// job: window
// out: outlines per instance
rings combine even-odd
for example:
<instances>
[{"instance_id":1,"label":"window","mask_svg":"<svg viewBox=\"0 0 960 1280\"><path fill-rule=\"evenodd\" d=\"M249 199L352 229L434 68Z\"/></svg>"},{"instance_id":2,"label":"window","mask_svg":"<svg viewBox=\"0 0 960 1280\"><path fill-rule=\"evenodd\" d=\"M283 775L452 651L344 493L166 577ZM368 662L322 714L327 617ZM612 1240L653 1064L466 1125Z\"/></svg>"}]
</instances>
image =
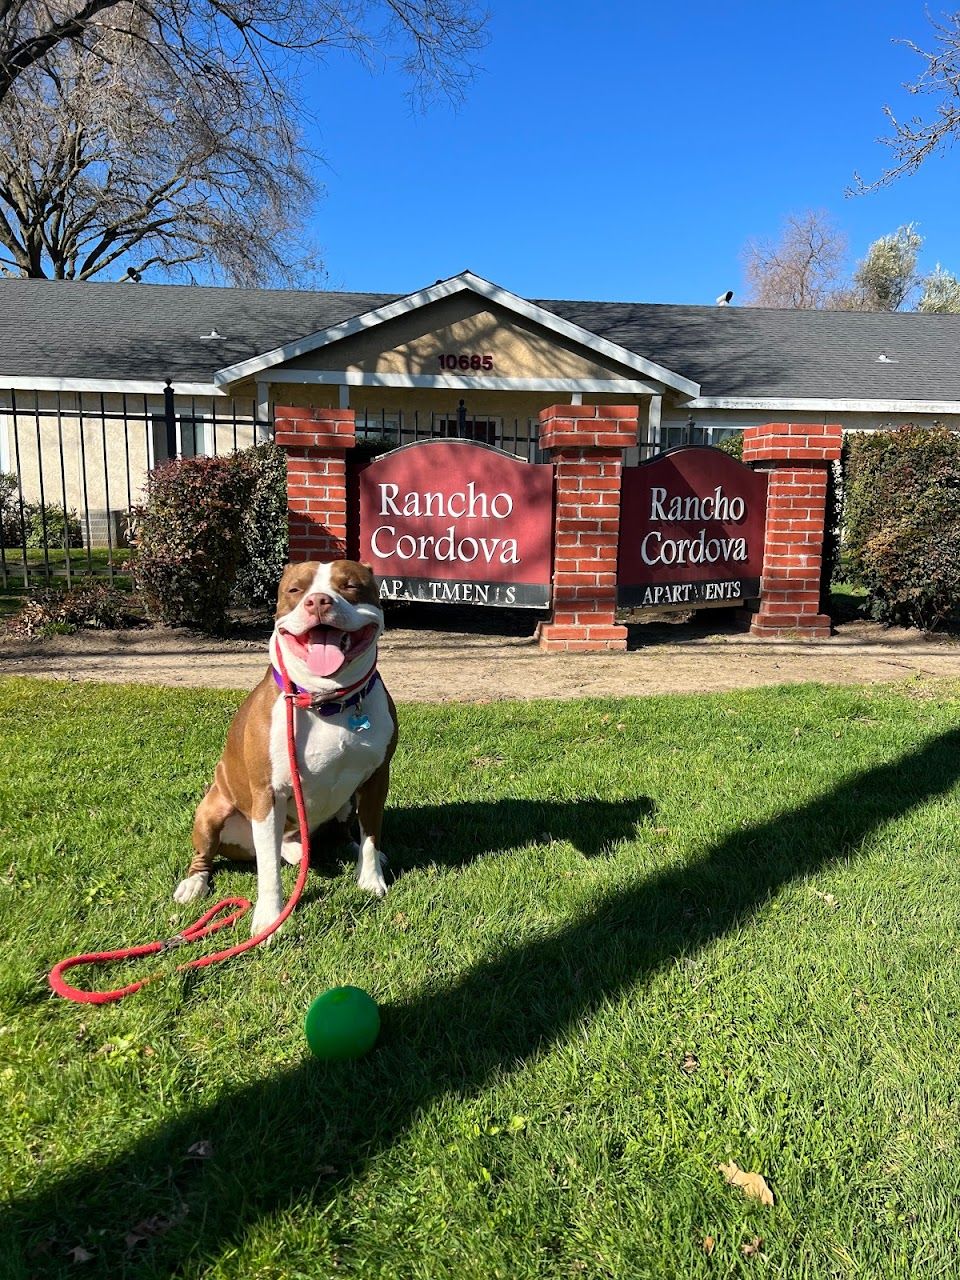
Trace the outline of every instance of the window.
<instances>
[{"instance_id":1,"label":"window","mask_svg":"<svg viewBox=\"0 0 960 1280\"><path fill-rule=\"evenodd\" d=\"M213 424L201 417L182 414L176 414L176 433L177 457L209 456L213 455ZM166 419L164 414L153 414L151 420L151 465L155 466L169 458L167 439Z\"/></svg>"},{"instance_id":2,"label":"window","mask_svg":"<svg viewBox=\"0 0 960 1280\"><path fill-rule=\"evenodd\" d=\"M399 413L393 412L358 410L355 417L355 439L358 444L367 443L392 448L397 447L401 441L402 422Z\"/></svg>"},{"instance_id":3,"label":"window","mask_svg":"<svg viewBox=\"0 0 960 1280\"><path fill-rule=\"evenodd\" d=\"M683 424L662 426L660 434L660 448L664 450L686 445L715 445L728 436L736 433L739 429L707 426L700 426L693 422Z\"/></svg>"}]
</instances>

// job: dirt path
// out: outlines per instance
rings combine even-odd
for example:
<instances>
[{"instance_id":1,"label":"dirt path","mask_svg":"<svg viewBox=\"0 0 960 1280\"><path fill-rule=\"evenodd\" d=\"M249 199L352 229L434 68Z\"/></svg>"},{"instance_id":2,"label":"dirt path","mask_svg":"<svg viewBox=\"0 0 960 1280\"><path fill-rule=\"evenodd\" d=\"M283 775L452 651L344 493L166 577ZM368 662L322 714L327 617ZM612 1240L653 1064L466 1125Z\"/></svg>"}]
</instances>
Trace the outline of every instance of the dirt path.
<instances>
[{"instance_id":1,"label":"dirt path","mask_svg":"<svg viewBox=\"0 0 960 1280\"><path fill-rule=\"evenodd\" d=\"M468 701L714 691L805 681L846 684L891 682L912 677L960 677L960 641L955 637L926 638L918 633L865 622L845 623L830 640L816 642L756 640L729 625L719 632L701 622L648 624L631 629L631 650L624 655L541 655L533 640L531 619L483 620L402 615L387 631L381 645L381 669L394 697L403 701ZM252 687L264 672L267 629L250 629L242 639L218 641L186 631L163 629L121 632L86 632L39 642L0 638L0 674L41 676L59 679L245 689ZM481 625L482 631L467 630L468 625Z\"/></svg>"}]
</instances>

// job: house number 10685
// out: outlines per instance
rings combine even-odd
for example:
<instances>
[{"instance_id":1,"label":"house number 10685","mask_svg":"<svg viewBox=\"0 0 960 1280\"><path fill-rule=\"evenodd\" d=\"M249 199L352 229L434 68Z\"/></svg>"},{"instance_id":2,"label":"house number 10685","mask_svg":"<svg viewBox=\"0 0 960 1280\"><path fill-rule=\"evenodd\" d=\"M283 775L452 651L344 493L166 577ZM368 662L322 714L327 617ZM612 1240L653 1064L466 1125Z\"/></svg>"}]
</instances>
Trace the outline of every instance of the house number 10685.
<instances>
[{"instance_id":1,"label":"house number 10685","mask_svg":"<svg viewBox=\"0 0 960 1280\"><path fill-rule=\"evenodd\" d=\"M438 357L441 369L451 371L466 371L491 370L494 366L494 360L492 354L440 354Z\"/></svg>"}]
</instances>

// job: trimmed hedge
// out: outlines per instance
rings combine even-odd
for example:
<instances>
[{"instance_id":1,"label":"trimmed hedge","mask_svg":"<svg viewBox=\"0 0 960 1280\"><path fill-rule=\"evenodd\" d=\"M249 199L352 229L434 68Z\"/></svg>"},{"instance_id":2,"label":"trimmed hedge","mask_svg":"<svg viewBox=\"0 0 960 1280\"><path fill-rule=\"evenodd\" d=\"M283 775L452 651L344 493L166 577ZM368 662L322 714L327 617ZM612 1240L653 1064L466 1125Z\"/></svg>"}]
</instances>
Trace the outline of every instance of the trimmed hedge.
<instances>
[{"instance_id":1,"label":"trimmed hedge","mask_svg":"<svg viewBox=\"0 0 960 1280\"><path fill-rule=\"evenodd\" d=\"M226 457L197 457L166 462L151 471L147 502L134 510L135 552L132 563L134 587L141 595L150 618L174 626L193 626L216 633L224 630L227 610L243 546L241 530L244 510L254 487L254 475L237 454Z\"/></svg>"},{"instance_id":2,"label":"trimmed hedge","mask_svg":"<svg viewBox=\"0 0 960 1280\"><path fill-rule=\"evenodd\" d=\"M135 551L132 568L135 589L141 594L149 616L170 625L191 626L216 633L224 630L228 605L255 607L273 600L288 556L286 459L284 451L270 443L218 458L197 457L160 464L151 474L147 501L134 511Z\"/></svg>"},{"instance_id":3,"label":"trimmed hedge","mask_svg":"<svg viewBox=\"0 0 960 1280\"><path fill-rule=\"evenodd\" d=\"M960 614L960 437L947 429L909 426L893 431L872 433L849 438L845 450L844 481L844 530L848 575L869 590L871 614L879 619L930 630Z\"/></svg>"},{"instance_id":4,"label":"trimmed hedge","mask_svg":"<svg viewBox=\"0 0 960 1280\"><path fill-rule=\"evenodd\" d=\"M241 551L232 593L233 603L247 608L275 602L280 579L289 556L288 532L286 452L271 442L243 451L238 457L252 475L253 487L244 509L241 527Z\"/></svg>"}]
</instances>

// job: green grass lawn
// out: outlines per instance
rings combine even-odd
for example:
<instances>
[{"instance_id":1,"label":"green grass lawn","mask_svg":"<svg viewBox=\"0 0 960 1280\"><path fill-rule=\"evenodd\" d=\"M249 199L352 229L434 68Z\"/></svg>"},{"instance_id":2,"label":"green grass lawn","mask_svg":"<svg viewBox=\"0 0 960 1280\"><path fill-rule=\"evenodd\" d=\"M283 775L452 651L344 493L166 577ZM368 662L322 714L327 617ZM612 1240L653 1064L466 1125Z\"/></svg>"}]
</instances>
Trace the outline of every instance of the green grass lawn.
<instances>
[{"instance_id":1,"label":"green grass lawn","mask_svg":"<svg viewBox=\"0 0 960 1280\"><path fill-rule=\"evenodd\" d=\"M50 547L45 554L43 548L27 548L25 554L21 547L5 547L4 558L7 572L15 582L23 583L25 558L31 582L35 585L44 583L48 564L56 580L65 579L69 563L70 573L79 577L88 575L107 576L112 565L115 573L123 574L132 554L129 548L121 547L73 548L68 552L61 547Z\"/></svg>"},{"instance_id":2,"label":"green grass lawn","mask_svg":"<svg viewBox=\"0 0 960 1280\"><path fill-rule=\"evenodd\" d=\"M169 897L186 864L191 818L240 694L0 680L0 938L0 1079L3 1122L0 1275L265 1280L327 1276L475 1280L553 1277L954 1277L960 1273L960 963L960 686L919 681L897 688L790 687L723 696L405 708L384 844L398 879L383 904L364 898L336 849L321 861L294 919L273 947L188 976L173 976L112 1007L75 1006L49 995L43 973L62 956L170 934L200 914ZM355 1064L322 1064L307 1055L301 1020L313 996L341 982L363 986L380 1002L384 1025L376 1051ZM725 1184L716 1166L731 1159L768 1179L776 1204L766 1208ZM218 874L217 893L253 893L252 876L235 867Z\"/></svg>"}]
</instances>

